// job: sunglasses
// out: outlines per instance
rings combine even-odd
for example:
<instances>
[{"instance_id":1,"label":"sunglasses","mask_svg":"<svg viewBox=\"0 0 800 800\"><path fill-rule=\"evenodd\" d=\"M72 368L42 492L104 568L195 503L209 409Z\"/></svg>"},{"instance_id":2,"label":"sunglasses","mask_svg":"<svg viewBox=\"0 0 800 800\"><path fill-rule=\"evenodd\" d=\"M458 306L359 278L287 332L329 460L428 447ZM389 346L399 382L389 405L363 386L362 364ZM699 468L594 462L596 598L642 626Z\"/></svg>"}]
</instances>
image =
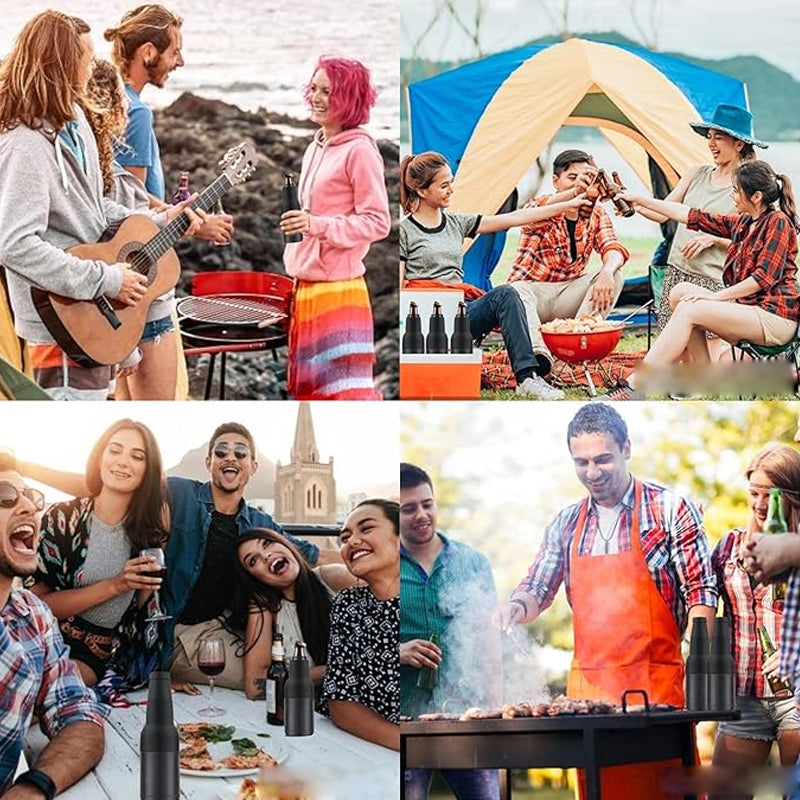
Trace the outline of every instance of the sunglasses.
<instances>
[{"instance_id":1,"label":"sunglasses","mask_svg":"<svg viewBox=\"0 0 800 800\"><path fill-rule=\"evenodd\" d=\"M0 481L0 508L7 509L13 509L19 503L20 497L24 497L32 503L37 511L43 510L45 503L45 498L43 493L35 489L28 487L21 489L9 482L4 481Z\"/></svg>"},{"instance_id":2,"label":"sunglasses","mask_svg":"<svg viewBox=\"0 0 800 800\"><path fill-rule=\"evenodd\" d=\"M244 460L250 457L250 449L243 445L237 445L232 448L227 443L218 443L213 450L213 455L218 458L225 458L232 452L237 460Z\"/></svg>"}]
</instances>

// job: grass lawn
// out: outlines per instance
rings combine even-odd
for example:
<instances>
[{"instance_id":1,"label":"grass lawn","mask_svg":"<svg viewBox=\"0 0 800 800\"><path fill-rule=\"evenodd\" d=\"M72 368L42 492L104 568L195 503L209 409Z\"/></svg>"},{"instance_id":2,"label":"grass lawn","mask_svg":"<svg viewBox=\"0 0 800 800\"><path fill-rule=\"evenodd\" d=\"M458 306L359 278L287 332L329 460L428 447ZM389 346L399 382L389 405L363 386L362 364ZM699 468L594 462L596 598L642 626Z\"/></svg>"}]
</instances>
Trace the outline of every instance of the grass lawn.
<instances>
[{"instance_id":1,"label":"grass lawn","mask_svg":"<svg viewBox=\"0 0 800 800\"><path fill-rule=\"evenodd\" d=\"M659 237L649 238L625 238L621 240L631 253L631 257L623 269L625 279L641 276L647 274L650 258L660 241ZM510 230L508 234L502 257L492 275L492 284L497 287L506 281L516 253L519 237L519 230ZM647 349L647 340L646 331L635 330L624 334L616 349L616 353L641 351ZM493 391L489 390L480 390L480 400L521 400L525 398L518 398L514 390ZM565 388L566 400L585 400L589 398L588 389L582 386ZM797 399L793 394L777 395L769 399ZM598 394L602 395L606 390L598 384ZM740 399L734 396L715 398L718 399ZM600 258L594 254L590 265Z\"/></svg>"}]
</instances>

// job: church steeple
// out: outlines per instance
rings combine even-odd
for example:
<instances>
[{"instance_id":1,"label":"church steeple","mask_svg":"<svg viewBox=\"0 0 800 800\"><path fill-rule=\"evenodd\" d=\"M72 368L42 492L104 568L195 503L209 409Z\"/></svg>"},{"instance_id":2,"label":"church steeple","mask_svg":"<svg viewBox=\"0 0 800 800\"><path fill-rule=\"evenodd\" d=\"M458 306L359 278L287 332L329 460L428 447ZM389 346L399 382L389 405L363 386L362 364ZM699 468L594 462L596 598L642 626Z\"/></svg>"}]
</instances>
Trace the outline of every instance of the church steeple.
<instances>
[{"instance_id":1,"label":"church steeple","mask_svg":"<svg viewBox=\"0 0 800 800\"><path fill-rule=\"evenodd\" d=\"M299 405L294 441L291 451L291 463L319 463L319 453L316 443L309 402L302 401Z\"/></svg>"}]
</instances>

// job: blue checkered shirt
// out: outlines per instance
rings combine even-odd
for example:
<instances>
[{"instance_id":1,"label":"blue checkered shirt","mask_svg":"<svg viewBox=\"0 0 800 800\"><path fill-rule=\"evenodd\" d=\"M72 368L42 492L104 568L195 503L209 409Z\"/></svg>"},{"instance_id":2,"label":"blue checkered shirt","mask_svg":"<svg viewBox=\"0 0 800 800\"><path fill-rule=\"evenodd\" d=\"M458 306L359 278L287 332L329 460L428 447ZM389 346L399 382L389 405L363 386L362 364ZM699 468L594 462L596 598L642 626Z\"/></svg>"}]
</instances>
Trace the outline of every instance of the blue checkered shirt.
<instances>
[{"instance_id":1,"label":"blue checkered shirt","mask_svg":"<svg viewBox=\"0 0 800 800\"><path fill-rule=\"evenodd\" d=\"M795 688L795 697L800 705L800 569L792 569L785 599L782 634L780 645L781 658L780 667L780 674L791 678Z\"/></svg>"},{"instance_id":2,"label":"blue checkered shirt","mask_svg":"<svg viewBox=\"0 0 800 800\"><path fill-rule=\"evenodd\" d=\"M14 590L0 613L0 796L10 787L33 713L38 716L41 729L51 739L69 724L86 721L102 726L109 712L98 703L93 692L85 686L74 663L70 659L55 619L45 603L27 590Z\"/></svg>"}]
</instances>

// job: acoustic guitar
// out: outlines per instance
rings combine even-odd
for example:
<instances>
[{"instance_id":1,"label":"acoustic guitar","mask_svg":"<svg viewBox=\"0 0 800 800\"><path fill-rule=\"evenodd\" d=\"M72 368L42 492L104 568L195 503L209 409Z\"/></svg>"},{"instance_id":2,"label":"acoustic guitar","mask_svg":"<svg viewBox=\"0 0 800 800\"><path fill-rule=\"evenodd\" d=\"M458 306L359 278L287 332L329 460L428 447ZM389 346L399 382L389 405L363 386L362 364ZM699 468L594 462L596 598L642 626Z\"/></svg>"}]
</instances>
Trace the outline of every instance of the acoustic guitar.
<instances>
[{"instance_id":1,"label":"acoustic guitar","mask_svg":"<svg viewBox=\"0 0 800 800\"><path fill-rule=\"evenodd\" d=\"M149 217L133 215L125 219L110 240L96 244L78 245L68 249L68 253L82 259L103 261L109 264L125 262L134 270L147 276L146 293L136 305L131 306L103 296L90 300L77 300L50 293L38 287L31 287L32 300L46 328L67 355L82 367L118 364L134 350L141 338L150 304L177 284L180 276L180 264L173 246L187 230L190 223L186 215L182 213L161 229ZM199 196L190 207L207 211L232 187L245 181L254 171L256 154L252 145L243 143L227 151L220 163L225 169Z\"/></svg>"}]
</instances>

